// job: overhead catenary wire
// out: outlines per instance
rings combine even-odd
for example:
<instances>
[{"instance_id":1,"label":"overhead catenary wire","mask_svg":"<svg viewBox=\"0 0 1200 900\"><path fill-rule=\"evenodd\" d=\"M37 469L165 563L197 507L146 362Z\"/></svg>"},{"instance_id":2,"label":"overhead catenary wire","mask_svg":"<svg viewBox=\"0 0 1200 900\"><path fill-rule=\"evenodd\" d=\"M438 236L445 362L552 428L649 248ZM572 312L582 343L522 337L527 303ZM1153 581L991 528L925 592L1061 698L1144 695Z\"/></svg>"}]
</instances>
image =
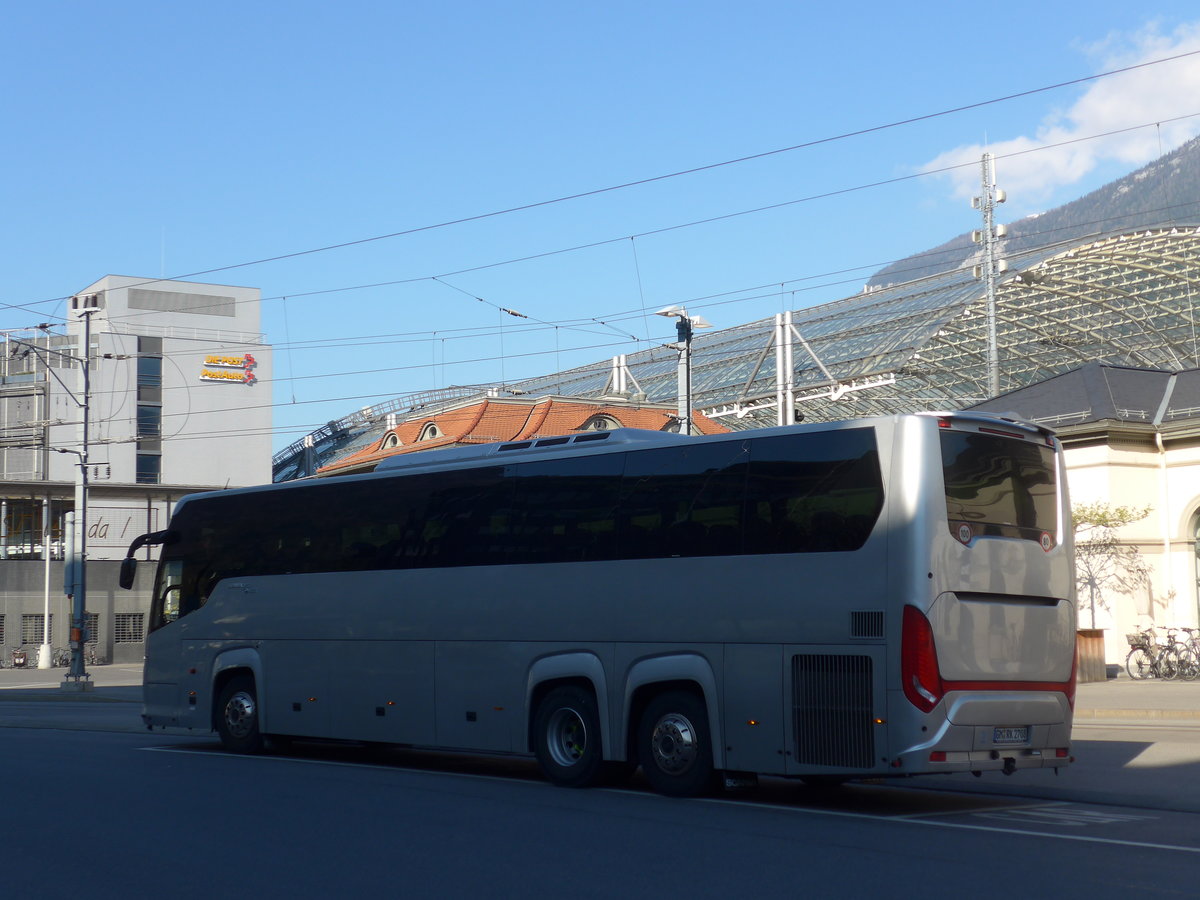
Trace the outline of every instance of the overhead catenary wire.
<instances>
[{"instance_id":1,"label":"overhead catenary wire","mask_svg":"<svg viewBox=\"0 0 1200 900\"><path fill-rule=\"evenodd\" d=\"M698 309L709 309L771 298L779 294L780 282L689 298L681 302ZM420 370L423 366L415 366L378 368L317 373L276 379L265 379L259 383L268 384L277 381L313 380L361 375L375 375L390 372ZM893 313L886 309L869 309L852 312L839 310L837 314L841 322L868 326L873 322L888 320ZM441 332L439 339L443 344L450 340L471 340L486 339L494 335L494 328L472 328L459 335ZM425 343L431 339L428 332L417 332L398 340L393 336L377 341L358 341L352 346L359 348L376 343ZM1194 202L1131 212L1119 217L1109 217L1082 224L1100 224L1122 218L1200 205L1200 200ZM858 282L857 277L823 282L793 289L789 292L793 297L798 293ZM465 358L458 360L443 360L442 365L454 366L485 363L498 361L501 357L486 356ZM574 319L556 323L539 321L536 325L526 327L525 333L561 328L570 324ZM822 278L859 271L868 266L794 279L785 284L792 284L811 278ZM610 316L615 321L634 320L642 314L639 308ZM566 352L583 352L617 344L591 344L566 348ZM1070 226L1027 233L1024 237L1048 234L1067 228L1078 228L1081 222ZM321 343L307 349L347 349L345 344L334 345ZM650 339L643 342L651 347L668 340L670 336L663 335L656 340ZM613 330L625 340L643 343L640 338ZM940 250L918 255L915 259L945 252ZM544 351L521 355L528 356L545 355L550 351ZM472 296L461 289L447 283L447 287ZM557 359L563 348L556 345L554 352ZM476 296L479 301L498 308L502 308ZM97 389L97 396L104 395L105 391ZM328 403L342 398L328 398ZM289 405L281 402L275 405L282 407ZM903 274L901 270L892 274ZM282 349L275 345L274 350Z\"/></svg>"},{"instance_id":2,"label":"overhead catenary wire","mask_svg":"<svg viewBox=\"0 0 1200 900\"><path fill-rule=\"evenodd\" d=\"M879 124L715 162L546 199L376 235L175 275L168 278L147 279L143 284L181 280L348 248L532 210L737 165L890 130L1103 79L1197 55L1200 49L1133 64L1071 79ZM20 304L0 303L0 309L14 309L65 301L68 295ZM1160 118L1155 125L1173 120Z\"/></svg>"},{"instance_id":3,"label":"overhead catenary wire","mask_svg":"<svg viewBox=\"0 0 1200 900\"><path fill-rule=\"evenodd\" d=\"M746 289L740 289L735 292L726 292L722 295L708 295L711 297L724 296L728 299L718 300L708 300L709 305L719 305L735 303L748 302L757 298L754 296L729 297L729 293L744 293ZM551 327L557 329L568 326L564 323L549 323L542 320L536 320L544 327ZM373 374L378 372L388 370L364 370L360 373L347 373L345 372L333 373L337 375L350 374ZM486 361L486 357L475 360L449 361L449 365L457 365L461 363ZM1045 148L1029 148L1010 155L1017 155L1034 152ZM773 293L777 290L780 283L776 281L770 284ZM843 282L832 282L821 285L813 286L815 287L826 287L838 284ZM629 310L630 315L641 315L643 310ZM330 377L319 374L301 377L308 378L313 378ZM392 392L382 393L375 396L394 396L396 392ZM858 271L867 267L865 266L847 270L841 270L846 272L853 271ZM1071 142L1063 142L1066 143L1073 143L1081 140L1094 139L1095 135L1088 138L1081 138ZM584 347L580 348L571 348L571 350L580 351L591 349L590 347ZM1177 204L1174 208L1185 208L1191 204ZM486 333L487 329L480 329L475 336ZM627 339L636 341L640 339L630 335ZM927 255L931 256L940 251L930 251ZM803 276L804 279L813 278L823 276ZM607 318L617 321L617 316L611 316ZM334 398L334 400L340 400L344 399L348 400L354 398ZM505 309L497 304L491 304L500 309ZM813 289L813 287L807 287L800 290L808 290ZM1110 217L1110 219L1099 221L1111 221L1114 217ZM906 178L919 176L903 176ZM798 291L794 290L790 293L794 294ZM279 406L285 404L274 404L272 405ZM626 238L613 239L616 240L623 240ZM334 402L329 400L320 402ZM970 165L976 165L973 161ZM568 322L577 320L565 320ZM1137 127L1148 127L1146 126L1134 126ZM1110 132L1105 135L1115 133ZM421 367L411 367L415 369ZM794 282L784 282L786 283L795 283ZM1059 145L1050 145L1054 147ZM925 175L930 173L921 173ZM871 265L880 265L877 263ZM456 287L455 290L461 290ZM556 347L556 356L558 351ZM1133 130L1131 129L1122 129L1125 130ZM795 279L797 281L802 279ZM1134 215L1133 213L1128 215ZM452 285L447 285L453 287Z\"/></svg>"},{"instance_id":4,"label":"overhead catenary wire","mask_svg":"<svg viewBox=\"0 0 1200 900\"><path fill-rule=\"evenodd\" d=\"M891 185L978 166L977 159L847 187L767 205L670 225L629 235L624 235L472 266L432 275L413 276L388 281L307 291L291 291L286 295L271 296L252 301L235 302L260 302L318 296L350 291L417 284L428 281L447 284L446 278L562 255L699 226ZM1175 117L1019 150L995 156L999 160L1013 158L1113 136L1156 126L1162 122L1173 122L1198 117L1200 112ZM124 315L123 321L130 322L140 317L154 317L154 311ZM503 307L459 288L461 293L499 309ZM610 322L594 317L586 320L612 328ZM581 327L559 323L559 327ZM883 266L890 264L885 262L872 265ZM929 251L933 255L942 251Z\"/></svg>"}]
</instances>

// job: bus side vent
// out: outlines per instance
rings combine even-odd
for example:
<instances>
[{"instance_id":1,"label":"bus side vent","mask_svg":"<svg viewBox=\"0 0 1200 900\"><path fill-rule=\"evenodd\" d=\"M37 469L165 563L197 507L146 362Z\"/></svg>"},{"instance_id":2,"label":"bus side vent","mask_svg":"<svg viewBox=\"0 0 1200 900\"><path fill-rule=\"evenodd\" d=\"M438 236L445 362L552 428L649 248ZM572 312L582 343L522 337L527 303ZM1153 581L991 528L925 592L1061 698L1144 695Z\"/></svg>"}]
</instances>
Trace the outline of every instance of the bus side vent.
<instances>
[{"instance_id":1,"label":"bus side vent","mask_svg":"<svg viewBox=\"0 0 1200 900\"><path fill-rule=\"evenodd\" d=\"M885 616L883 610L866 610L864 611L850 611L850 637L862 639L884 639Z\"/></svg>"},{"instance_id":2,"label":"bus side vent","mask_svg":"<svg viewBox=\"0 0 1200 900\"><path fill-rule=\"evenodd\" d=\"M797 763L825 766L871 768L874 763L872 700L872 661L869 656L805 654L793 656L793 717Z\"/></svg>"}]
</instances>

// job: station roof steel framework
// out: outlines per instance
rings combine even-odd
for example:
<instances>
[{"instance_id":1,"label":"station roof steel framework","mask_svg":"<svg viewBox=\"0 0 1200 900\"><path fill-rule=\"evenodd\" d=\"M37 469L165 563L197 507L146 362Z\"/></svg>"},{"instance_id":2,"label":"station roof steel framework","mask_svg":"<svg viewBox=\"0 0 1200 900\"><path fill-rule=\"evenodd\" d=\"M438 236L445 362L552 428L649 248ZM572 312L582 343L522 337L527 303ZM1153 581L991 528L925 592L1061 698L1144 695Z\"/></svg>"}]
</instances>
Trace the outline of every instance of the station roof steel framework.
<instances>
[{"instance_id":1,"label":"station roof steel framework","mask_svg":"<svg viewBox=\"0 0 1200 900\"><path fill-rule=\"evenodd\" d=\"M692 344L693 406L733 428L761 427L781 423L784 386L798 421L823 421L934 409L957 409L988 400L987 334L984 285L968 265L916 281L873 289L853 297L791 312L789 327L781 316L696 335ZM1014 390L1094 361L1176 371L1200 365L1196 308L1200 301L1200 225L1179 225L1092 237L1008 256L995 294L1001 393ZM678 351L660 346L618 358L507 385L475 386L407 395L331 423L274 456L275 481L309 475L322 464L375 440L387 424L429 414L444 404L488 394L600 397L614 394L618 384L656 403L676 398Z\"/></svg>"}]
</instances>

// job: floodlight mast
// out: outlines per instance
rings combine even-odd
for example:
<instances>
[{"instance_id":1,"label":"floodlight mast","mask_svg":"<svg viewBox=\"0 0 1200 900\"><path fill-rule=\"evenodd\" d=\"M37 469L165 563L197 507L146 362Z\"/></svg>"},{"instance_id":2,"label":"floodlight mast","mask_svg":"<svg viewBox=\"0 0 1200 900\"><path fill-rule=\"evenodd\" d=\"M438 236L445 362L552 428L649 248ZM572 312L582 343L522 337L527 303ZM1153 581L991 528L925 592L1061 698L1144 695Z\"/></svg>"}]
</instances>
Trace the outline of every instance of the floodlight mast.
<instances>
[{"instance_id":1,"label":"floodlight mast","mask_svg":"<svg viewBox=\"0 0 1200 900\"><path fill-rule=\"evenodd\" d=\"M982 159L981 194L973 199L972 206L982 212L984 229L973 233L972 238L982 245L982 265L976 267L976 275L984 280L986 301L988 397L997 397L1000 392L1000 383L998 351L996 296L998 277L1008 266L1002 261L997 259L998 239L1006 235L1005 226L994 226L995 204L1006 202L1006 193L995 186L993 154L984 152Z\"/></svg>"},{"instance_id":2,"label":"floodlight mast","mask_svg":"<svg viewBox=\"0 0 1200 900\"><path fill-rule=\"evenodd\" d=\"M673 305L658 311L657 315L676 319L677 343L666 345L679 351L678 368L678 407L677 416L680 422L680 434L691 434L693 430L691 368L691 346L694 329L712 327L710 323L699 316L689 316L684 307Z\"/></svg>"}]
</instances>

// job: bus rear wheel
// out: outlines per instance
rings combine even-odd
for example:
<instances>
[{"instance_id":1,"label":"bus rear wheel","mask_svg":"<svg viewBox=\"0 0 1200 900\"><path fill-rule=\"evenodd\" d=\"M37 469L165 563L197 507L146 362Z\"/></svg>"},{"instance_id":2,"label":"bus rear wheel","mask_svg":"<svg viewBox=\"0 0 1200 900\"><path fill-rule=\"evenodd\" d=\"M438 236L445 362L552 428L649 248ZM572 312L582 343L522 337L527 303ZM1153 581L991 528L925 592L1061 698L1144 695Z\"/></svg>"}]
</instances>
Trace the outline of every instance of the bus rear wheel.
<instances>
[{"instance_id":1,"label":"bus rear wheel","mask_svg":"<svg viewBox=\"0 0 1200 900\"><path fill-rule=\"evenodd\" d=\"M261 752L264 747L264 740L259 728L259 713L254 678L249 675L237 675L228 682L221 692L217 702L216 729L224 748L232 752L251 754Z\"/></svg>"},{"instance_id":2,"label":"bus rear wheel","mask_svg":"<svg viewBox=\"0 0 1200 900\"><path fill-rule=\"evenodd\" d=\"M713 789L715 778L707 710L703 699L695 694L683 691L670 691L654 698L643 713L638 731L638 754L644 776L655 790L666 795L684 797L699 796Z\"/></svg>"},{"instance_id":3,"label":"bus rear wheel","mask_svg":"<svg viewBox=\"0 0 1200 900\"><path fill-rule=\"evenodd\" d=\"M538 706L533 727L533 744L538 763L545 777L554 784L570 787L585 787L598 783L603 772L600 724L596 701L591 692L577 685L565 685L552 689Z\"/></svg>"}]
</instances>

